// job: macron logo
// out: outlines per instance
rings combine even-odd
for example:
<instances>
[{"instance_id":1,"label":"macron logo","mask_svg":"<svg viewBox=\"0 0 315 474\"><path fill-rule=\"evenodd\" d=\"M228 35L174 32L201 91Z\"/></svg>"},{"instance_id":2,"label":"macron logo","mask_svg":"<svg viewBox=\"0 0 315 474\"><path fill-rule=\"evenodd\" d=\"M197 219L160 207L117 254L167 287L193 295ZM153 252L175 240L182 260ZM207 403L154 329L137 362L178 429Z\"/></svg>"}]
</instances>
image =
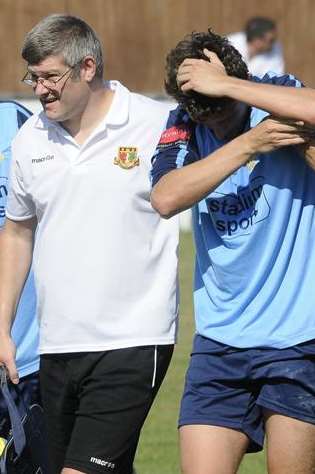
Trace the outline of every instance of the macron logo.
<instances>
[{"instance_id":1,"label":"macron logo","mask_svg":"<svg viewBox=\"0 0 315 474\"><path fill-rule=\"evenodd\" d=\"M92 457L90 458L90 462L91 462L95 464L99 464L98 465L112 469L116 468L115 467L115 464L108 461L103 460L98 458Z\"/></svg>"},{"instance_id":2,"label":"macron logo","mask_svg":"<svg viewBox=\"0 0 315 474\"><path fill-rule=\"evenodd\" d=\"M52 160L54 159L54 155L46 155L46 156L38 158L32 159L32 163L41 163L47 161Z\"/></svg>"}]
</instances>

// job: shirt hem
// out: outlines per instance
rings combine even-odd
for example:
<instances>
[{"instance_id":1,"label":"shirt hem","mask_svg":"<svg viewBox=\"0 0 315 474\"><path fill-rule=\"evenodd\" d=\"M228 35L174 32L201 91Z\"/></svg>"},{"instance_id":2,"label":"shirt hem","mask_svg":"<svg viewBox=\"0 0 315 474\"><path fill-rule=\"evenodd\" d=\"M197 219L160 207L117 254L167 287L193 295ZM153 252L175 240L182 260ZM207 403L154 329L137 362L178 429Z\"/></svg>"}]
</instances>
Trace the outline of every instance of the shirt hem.
<instances>
[{"instance_id":1,"label":"shirt hem","mask_svg":"<svg viewBox=\"0 0 315 474\"><path fill-rule=\"evenodd\" d=\"M176 343L176 339L177 338L173 337L169 339L153 339L130 341L122 341L110 344L91 345L51 346L47 346L43 345L39 347L39 352L41 355L51 353L53 354L58 353L65 353L88 352L94 352L121 349L132 347L144 346L151 345L173 345Z\"/></svg>"},{"instance_id":2,"label":"shirt hem","mask_svg":"<svg viewBox=\"0 0 315 474\"><path fill-rule=\"evenodd\" d=\"M259 348L259 347L264 348L285 349L300 344L307 342L315 338L315 328L313 331L309 331L306 333L299 334L291 337L287 337L283 339L279 339L274 341L259 341L255 344L248 345L244 344L234 344L239 341L230 340L227 338L221 338L207 334L196 331L196 334L229 346L242 349Z\"/></svg>"},{"instance_id":3,"label":"shirt hem","mask_svg":"<svg viewBox=\"0 0 315 474\"><path fill-rule=\"evenodd\" d=\"M18 373L20 378L24 377L31 374L39 371L39 356L38 359L35 361L31 363L18 368Z\"/></svg>"},{"instance_id":4,"label":"shirt hem","mask_svg":"<svg viewBox=\"0 0 315 474\"><path fill-rule=\"evenodd\" d=\"M25 216L14 216L14 215L7 212L6 213L6 217L10 219L10 220L19 221L27 220L32 218L35 217L36 214L33 214Z\"/></svg>"}]
</instances>

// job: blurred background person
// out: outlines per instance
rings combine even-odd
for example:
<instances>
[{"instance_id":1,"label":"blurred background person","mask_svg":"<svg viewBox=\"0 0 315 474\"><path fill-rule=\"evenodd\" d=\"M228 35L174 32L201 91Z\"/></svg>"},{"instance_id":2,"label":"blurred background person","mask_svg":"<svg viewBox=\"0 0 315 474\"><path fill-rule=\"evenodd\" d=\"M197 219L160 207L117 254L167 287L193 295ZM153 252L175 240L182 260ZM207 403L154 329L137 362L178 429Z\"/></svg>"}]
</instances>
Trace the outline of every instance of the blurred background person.
<instances>
[{"instance_id":1,"label":"blurred background person","mask_svg":"<svg viewBox=\"0 0 315 474\"><path fill-rule=\"evenodd\" d=\"M264 17L253 17L247 21L244 31L239 32L228 35L228 38L231 43L241 54L248 67L250 73L255 76L261 77L266 73L270 71L279 74L284 73L285 68L282 47L277 38L277 29L276 24L272 19Z\"/></svg>"}]
</instances>

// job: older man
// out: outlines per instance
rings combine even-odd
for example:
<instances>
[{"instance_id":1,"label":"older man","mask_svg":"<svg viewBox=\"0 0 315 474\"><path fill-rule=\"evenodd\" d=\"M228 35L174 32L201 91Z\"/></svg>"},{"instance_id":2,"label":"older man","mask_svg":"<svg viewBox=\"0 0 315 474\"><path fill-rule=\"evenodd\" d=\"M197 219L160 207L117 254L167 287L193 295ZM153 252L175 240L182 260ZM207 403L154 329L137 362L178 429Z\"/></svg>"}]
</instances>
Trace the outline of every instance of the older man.
<instances>
[{"instance_id":1,"label":"older man","mask_svg":"<svg viewBox=\"0 0 315 474\"><path fill-rule=\"evenodd\" d=\"M99 40L89 25L79 18L65 15L52 15L39 22L26 36L22 54L28 65L24 81L32 87L44 110L30 120L14 141L12 177L1 255L0 319L7 330L0 340L0 359L6 364L13 380L16 374L9 330L16 301L29 267L33 249L34 229L37 224L34 255L34 267L37 284L41 339L40 345L41 361L40 373L43 402L46 413L52 472L57 474L110 472L120 474L130 474L142 425L166 372L172 355L177 323L177 260L178 226L177 219L165 223L150 205L150 159L167 119L168 108L154 101L130 92L117 81L104 82L102 52Z\"/></svg>"}]
</instances>

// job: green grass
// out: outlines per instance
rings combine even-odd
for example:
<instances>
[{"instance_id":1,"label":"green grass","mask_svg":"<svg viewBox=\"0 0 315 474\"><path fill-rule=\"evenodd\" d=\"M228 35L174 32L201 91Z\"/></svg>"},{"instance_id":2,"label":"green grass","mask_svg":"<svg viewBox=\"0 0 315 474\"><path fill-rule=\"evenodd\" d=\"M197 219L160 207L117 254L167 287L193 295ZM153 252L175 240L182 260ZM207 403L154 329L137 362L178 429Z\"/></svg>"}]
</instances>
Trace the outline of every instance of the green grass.
<instances>
[{"instance_id":1,"label":"green grass","mask_svg":"<svg viewBox=\"0 0 315 474\"><path fill-rule=\"evenodd\" d=\"M188 363L194 329L192 298L193 250L191 235L185 233L181 235L180 256L180 279L181 303L179 338L170 368L143 429L136 460L137 474L180 474L177 432L177 422L178 410L183 387L184 377ZM239 471L239 474L262 474L266 472L263 453L246 456Z\"/></svg>"}]
</instances>

